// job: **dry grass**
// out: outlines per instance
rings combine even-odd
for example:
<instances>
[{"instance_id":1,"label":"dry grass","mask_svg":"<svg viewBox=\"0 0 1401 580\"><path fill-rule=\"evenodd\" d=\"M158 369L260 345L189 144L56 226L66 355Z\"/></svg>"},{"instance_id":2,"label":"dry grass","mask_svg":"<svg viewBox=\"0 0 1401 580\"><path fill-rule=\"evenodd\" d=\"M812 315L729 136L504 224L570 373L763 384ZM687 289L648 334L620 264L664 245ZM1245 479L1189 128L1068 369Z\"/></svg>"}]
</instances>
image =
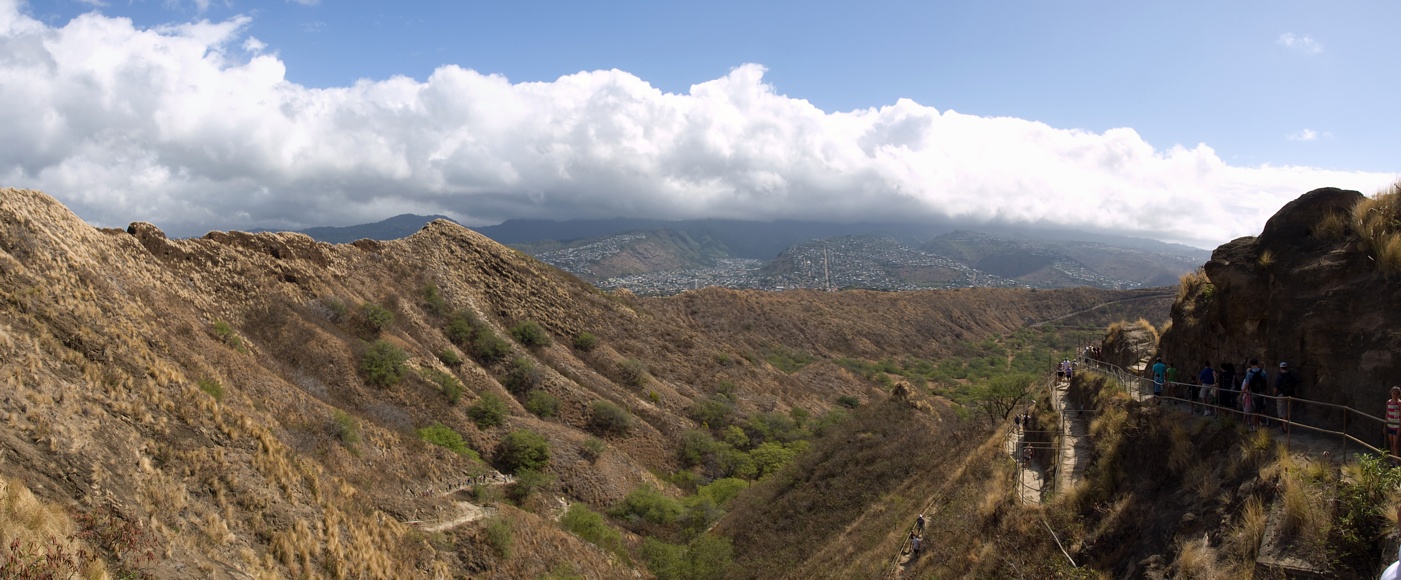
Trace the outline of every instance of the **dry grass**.
<instances>
[{"instance_id":1,"label":"dry grass","mask_svg":"<svg viewBox=\"0 0 1401 580\"><path fill-rule=\"evenodd\" d=\"M1268 518L1268 514L1262 501L1258 497L1252 496L1246 499L1245 505L1238 515L1236 523L1230 528L1228 540L1226 544L1230 554L1238 561L1254 561L1258 555L1261 541L1264 534Z\"/></svg>"},{"instance_id":2,"label":"dry grass","mask_svg":"<svg viewBox=\"0 0 1401 580\"><path fill-rule=\"evenodd\" d=\"M59 577L66 573L75 573L84 578L107 578L106 567L102 561L85 561L75 558L78 550L93 551L92 547L74 537L79 528L65 510L40 500L24 485L16 480L0 476L0 576L5 576L4 564L7 559L16 556L10 549L18 541L22 551L26 550L36 558L45 554L54 555L58 545L63 553L73 556L70 568L67 562L53 560L46 564L49 570Z\"/></svg>"},{"instance_id":3,"label":"dry grass","mask_svg":"<svg viewBox=\"0 0 1401 580\"><path fill-rule=\"evenodd\" d=\"M1386 273L1401 272L1401 181L1373 196L1362 200L1353 208L1351 225L1373 254L1379 268Z\"/></svg>"},{"instance_id":4,"label":"dry grass","mask_svg":"<svg viewBox=\"0 0 1401 580\"><path fill-rule=\"evenodd\" d=\"M1327 214L1316 224L1313 230L1313 235L1318 239L1332 241L1345 238L1348 233L1350 222L1350 216L1343 213L1334 211Z\"/></svg>"},{"instance_id":5,"label":"dry grass","mask_svg":"<svg viewBox=\"0 0 1401 580\"><path fill-rule=\"evenodd\" d=\"M1176 577L1187 580L1195 579L1212 580L1223 577L1224 572L1219 561L1218 551L1210 546L1209 538L1204 535L1200 538L1184 542L1180 546L1176 564L1178 572Z\"/></svg>"},{"instance_id":6,"label":"dry grass","mask_svg":"<svg viewBox=\"0 0 1401 580\"><path fill-rule=\"evenodd\" d=\"M1271 250L1265 250L1258 256L1257 261L1260 266L1268 268L1275 262L1275 258Z\"/></svg>"}]
</instances>

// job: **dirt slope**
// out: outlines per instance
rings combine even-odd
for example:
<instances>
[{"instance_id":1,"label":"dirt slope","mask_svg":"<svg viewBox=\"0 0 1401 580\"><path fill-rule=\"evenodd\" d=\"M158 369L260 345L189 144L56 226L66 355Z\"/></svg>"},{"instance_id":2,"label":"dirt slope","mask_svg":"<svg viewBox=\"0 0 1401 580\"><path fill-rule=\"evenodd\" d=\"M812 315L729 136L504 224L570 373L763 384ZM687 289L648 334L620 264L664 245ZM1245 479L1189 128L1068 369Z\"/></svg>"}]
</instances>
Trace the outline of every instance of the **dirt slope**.
<instances>
[{"instance_id":1,"label":"dirt slope","mask_svg":"<svg viewBox=\"0 0 1401 580\"><path fill-rule=\"evenodd\" d=\"M54 506L82 511L111 510L123 526L142 529L160 545L148 571L164 576L479 577L535 577L567 564L585 577L616 578L645 573L577 539L534 511L501 506L498 519L515 531L512 557L491 548L489 528L480 521L435 533L409 522L438 521L462 499L434 493L470 477L496 473L496 452L507 432L528 427L549 440L554 493L604 509L643 482L669 488L655 476L676 470L675 438L695 425L686 412L692 400L723 385L732 388L741 411L827 408L839 396L884 397L872 384L823 361L790 376L769 365L762 355L774 346L819 357L939 356L959 341L975 341L1126 296L1102 290L881 293L767 293L708 290L655 300L608 294L453 223L438 220L405 240L328 245L298 234L212 233L200 239L170 240L150 224L134 224L125 231L93 229L42 192L0 189L0 436L0 473ZM463 311L509 343L502 361L479 362L445 335L453 311ZM502 384L515 357L539 368L537 388L560 399L553 418L535 417ZM631 413L635 427L626 435L603 435L608 449L595 461L585 460L592 402L611 401ZM408 372L394 385L374 386L361 364L376 339L404 350ZM488 393L507 401L505 424L479 430L465 410ZM424 443L415 432L436 423L453 428L482 459ZM509 327L530 319L554 339L549 346L527 347L509 340ZM455 405L433 379L435 372L460 380L465 392ZM598 348L584 354L570 345L584 331L599 337ZM393 314L393 321L377 329L366 303ZM124 549L118 541L98 544L115 567ZM465 362L445 365L445 351ZM425 290L435 286L441 306Z\"/></svg>"}]
</instances>

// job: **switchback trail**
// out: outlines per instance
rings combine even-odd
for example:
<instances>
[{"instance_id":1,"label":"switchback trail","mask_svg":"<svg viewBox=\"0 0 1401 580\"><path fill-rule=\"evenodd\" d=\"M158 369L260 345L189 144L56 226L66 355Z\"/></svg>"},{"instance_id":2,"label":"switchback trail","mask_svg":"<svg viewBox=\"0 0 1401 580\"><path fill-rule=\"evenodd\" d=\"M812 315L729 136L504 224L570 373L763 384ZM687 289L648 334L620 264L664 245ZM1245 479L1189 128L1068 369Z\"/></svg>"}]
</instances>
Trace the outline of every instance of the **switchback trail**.
<instances>
[{"instance_id":1,"label":"switchback trail","mask_svg":"<svg viewBox=\"0 0 1401 580\"><path fill-rule=\"evenodd\" d=\"M1091 307L1064 315L1028 325L1029 328L1038 328L1046 324L1057 322L1061 320L1096 310L1112 304L1154 298L1159 298L1167 296L1175 296L1175 291L1173 292L1164 292L1148 294L1104 302Z\"/></svg>"}]
</instances>

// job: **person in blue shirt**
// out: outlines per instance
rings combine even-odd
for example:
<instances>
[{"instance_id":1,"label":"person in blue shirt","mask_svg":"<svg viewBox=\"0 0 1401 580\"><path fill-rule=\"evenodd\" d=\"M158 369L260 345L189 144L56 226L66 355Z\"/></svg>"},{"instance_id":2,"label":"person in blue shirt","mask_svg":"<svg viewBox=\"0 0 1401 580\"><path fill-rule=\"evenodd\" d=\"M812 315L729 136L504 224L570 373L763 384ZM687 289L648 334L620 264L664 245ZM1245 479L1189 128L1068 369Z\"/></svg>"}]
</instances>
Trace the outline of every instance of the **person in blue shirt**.
<instances>
[{"instance_id":1,"label":"person in blue shirt","mask_svg":"<svg viewBox=\"0 0 1401 580\"><path fill-rule=\"evenodd\" d=\"M1152 374L1154 386L1154 402L1158 403L1158 397L1162 395L1166 379L1166 366L1159 356L1152 368Z\"/></svg>"},{"instance_id":2,"label":"person in blue shirt","mask_svg":"<svg viewBox=\"0 0 1401 580\"><path fill-rule=\"evenodd\" d=\"M1200 387L1198 397L1203 406L1203 415L1206 416L1213 414L1213 410L1211 406L1217 404L1218 393L1216 385L1217 379L1215 371L1212 367L1210 362L1203 362L1204 369L1199 373L1198 380Z\"/></svg>"}]
</instances>

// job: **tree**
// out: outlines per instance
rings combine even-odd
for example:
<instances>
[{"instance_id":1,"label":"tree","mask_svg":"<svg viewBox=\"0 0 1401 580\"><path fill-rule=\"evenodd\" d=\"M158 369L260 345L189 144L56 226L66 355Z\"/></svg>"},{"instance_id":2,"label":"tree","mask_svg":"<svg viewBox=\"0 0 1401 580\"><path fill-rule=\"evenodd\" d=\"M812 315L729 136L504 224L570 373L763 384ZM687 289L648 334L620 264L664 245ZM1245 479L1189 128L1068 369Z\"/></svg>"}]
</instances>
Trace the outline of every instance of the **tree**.
<instances>
[{"instance_id":1,"label":"tree","mask_svg":"<svg viewBox=\"0 0 1401 580\"><path fill-rule=\"evenodd\" d=\"M549 346L552 342L549 336L539 324L533 320L527 320L519 323L510 329L512 336L521 344L527 347L542 347Z\"/></svg>"},{"instance_id":2,"label":"tree","mask_svg":"<svg viewBox=\"0 0 1401 580\"><path fill-rule=\"evenodd\" d=\"M362 358L360 368L369 383L376 386L387 387L398 383L404 375L404 364L408 357L402 349L393 343L383 339L379 339L372 343Z\"/></svg>"},{"instance_id":3,"label":"tree","mask_svg":"<svg viewBox=\"0 0 1401 580\"><path fill-rule=\"evenodd\" d=\"M529 430L523 429L511 432L502 442L499 457L501 465L510 472L516 472L522 470L532 470L539 471L548 463L550 456L549 442L539 434Z\"/></svg>"},{"instance_id":4,"label":"tree","mask_svg":"<svg viewBox=\"0 0 1401 580\"><path fill-rule=\"evenodd\" d=\"M1030 399L1034 388L1038 380L1036 375L1028 373L1017 373L1006 375L997 376L988 380L986 384L974 391L973 395L978 405L991 417L995 419L1005 419L1021 406L1022 402Z\"/></svg>"},{"instance_id":5,"label":"tree","mask_svg":"<svg viewBox=\"0 0 1401 580\"><path fill-rule=\"evenodd\" d=\"M485 393L468 409L467 414L480 429L502 425L507 412L507 406L500 398L490 393Z\"/></svg>"}]
</instances>

